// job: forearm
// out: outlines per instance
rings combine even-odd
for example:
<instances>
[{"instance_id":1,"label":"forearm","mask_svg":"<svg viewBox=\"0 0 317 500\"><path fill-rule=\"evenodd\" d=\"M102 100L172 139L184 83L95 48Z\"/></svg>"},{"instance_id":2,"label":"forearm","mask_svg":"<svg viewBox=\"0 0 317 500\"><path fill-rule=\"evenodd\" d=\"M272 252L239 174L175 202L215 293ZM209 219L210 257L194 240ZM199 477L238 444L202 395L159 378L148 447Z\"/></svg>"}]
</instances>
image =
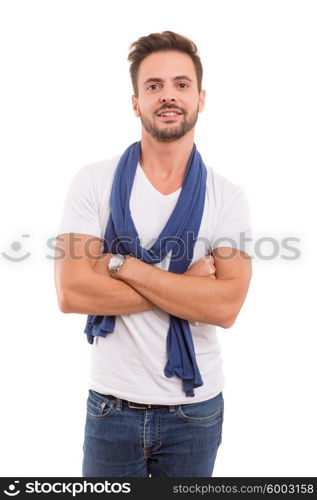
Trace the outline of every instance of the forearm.
<instances>
[{"instance_id":1,"label":"forearm","mask_svg":"<svg viewBox=\"0 0 317 500\"><path fill-rule=\"evenodd\" d=\"M64 312L99 315L118 315L145 311L157 308L157 307L128 284L121 281L112 279L108 275L92 271L84 282L78 282L74 281L72 285L68 287L65 297Z\"/></svg>"},{"instance_id":2,"label":"forearm","mask_svg":"<svg viewBox=\"0 0 317 500\"><path fill-rule=\"evenodd\" d=\"M208 277L194 276L185 274L179 274L163 271L154 266L145 263L137 259L128 259L118 274L118 277L160 308L173 315L191 321L213 324L225 327L229 326L234 308L232 288L232 280L223 280L211 279Z\"/></svg>"}]
</instances>

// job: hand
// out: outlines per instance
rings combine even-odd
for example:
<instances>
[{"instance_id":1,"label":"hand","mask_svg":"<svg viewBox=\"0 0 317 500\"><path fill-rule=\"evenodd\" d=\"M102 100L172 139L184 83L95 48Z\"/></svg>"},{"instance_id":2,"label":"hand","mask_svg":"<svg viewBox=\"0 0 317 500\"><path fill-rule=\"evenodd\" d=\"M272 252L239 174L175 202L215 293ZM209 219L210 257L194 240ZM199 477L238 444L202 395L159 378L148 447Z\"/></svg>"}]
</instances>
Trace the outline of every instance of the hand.
<instances>
[{"instance_id":1,"label":"hand","mask_svg":"<svg viewBox=\"0 0 317 500\"><path fill-rule=\"evenodd\" d=\"M190 275L206 277L208 276L213 279L216 279L216 269L214 265L214 259L212 255L208 255L208 256L202 258L189 267L189 269L183 274L188 274Z\"/></svg>"}]
</instances>

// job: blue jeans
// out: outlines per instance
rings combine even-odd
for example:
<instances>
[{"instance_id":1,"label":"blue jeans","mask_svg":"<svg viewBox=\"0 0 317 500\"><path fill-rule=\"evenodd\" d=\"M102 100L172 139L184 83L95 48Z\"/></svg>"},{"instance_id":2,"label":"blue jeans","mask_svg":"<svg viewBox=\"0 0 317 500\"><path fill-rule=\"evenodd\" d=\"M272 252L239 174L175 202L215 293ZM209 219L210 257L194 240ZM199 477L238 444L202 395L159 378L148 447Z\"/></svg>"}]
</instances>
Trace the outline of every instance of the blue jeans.
<instances>
[{"instance_id":1,"label":"blue jeans","mask_svg":"<svg viewBox=\"0 0 317 500\"><path fill-rule=\"evenodd\" d=\"M148 409L129 409L127 402L118 398L114 399L89 389L83 449L82 477L150 477L211 477L218 448L222 439L222 431L224 404L222 392L207 401Z\"/></svg>"}]
</instances>

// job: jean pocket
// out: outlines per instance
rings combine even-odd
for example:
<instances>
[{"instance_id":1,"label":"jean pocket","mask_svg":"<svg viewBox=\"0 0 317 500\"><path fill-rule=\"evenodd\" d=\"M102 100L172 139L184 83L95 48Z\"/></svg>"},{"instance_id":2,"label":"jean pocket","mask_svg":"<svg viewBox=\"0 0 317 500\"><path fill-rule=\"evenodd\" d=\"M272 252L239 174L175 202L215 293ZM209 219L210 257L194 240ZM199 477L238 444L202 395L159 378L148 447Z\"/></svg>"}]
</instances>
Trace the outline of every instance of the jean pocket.
<instances>
[{"instance_id":1,"label":"jean pocket","mask_svg":"<svg viewBox=\"0 0 317 500\"><path fill-rule=\"evenodd\" d=\"M91 417L98 418L105 418L109 416L113 409L113 403L112 399L110 399L95 391L89 389L89 394L87 400L87 415Z\"/></svg>"},{"instance_id":2,"label":"jean pocket","mask_svg":"<svg viewBox=\"0 0 317 500\"><path fill-rule=\"evenodd\" d=\"M196 403L179 405L177 409L177 413L180 418L189 422L203 422L218 421L223 418L224 404L222 393L219 393L218 395L208 400Z\"/></svg>"}]
</instances>

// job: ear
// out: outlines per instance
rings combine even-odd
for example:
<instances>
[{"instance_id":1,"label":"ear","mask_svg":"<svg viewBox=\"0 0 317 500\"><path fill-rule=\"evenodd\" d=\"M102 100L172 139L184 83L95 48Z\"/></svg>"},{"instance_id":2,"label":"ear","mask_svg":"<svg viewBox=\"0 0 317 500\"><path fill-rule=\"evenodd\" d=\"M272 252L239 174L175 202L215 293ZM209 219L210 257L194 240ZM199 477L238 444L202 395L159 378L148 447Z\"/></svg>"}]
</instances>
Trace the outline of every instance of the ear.
<instances>
[{"instance_id":1,"label":"ear","mask_svg":"<svg viewBox=\"0 0 317 500\"><path fill-rule=\"evenodd\" d=\"M132 97L132 105L135 116L139 117L140 115L138 104L138 101L135 95L130 96Z\"/></svg>"},{"instance_id":2,"label":"ear","mask_svg":"<svg viewBox=\"0 0 317 500\"><path fill-rule=\"evenodd\" d=\"M198 111L201 112L204 110L205 104L205 98L206 92L205 90L201 90L199 94L199 106Z\"/></svg>"}]
</instances>

